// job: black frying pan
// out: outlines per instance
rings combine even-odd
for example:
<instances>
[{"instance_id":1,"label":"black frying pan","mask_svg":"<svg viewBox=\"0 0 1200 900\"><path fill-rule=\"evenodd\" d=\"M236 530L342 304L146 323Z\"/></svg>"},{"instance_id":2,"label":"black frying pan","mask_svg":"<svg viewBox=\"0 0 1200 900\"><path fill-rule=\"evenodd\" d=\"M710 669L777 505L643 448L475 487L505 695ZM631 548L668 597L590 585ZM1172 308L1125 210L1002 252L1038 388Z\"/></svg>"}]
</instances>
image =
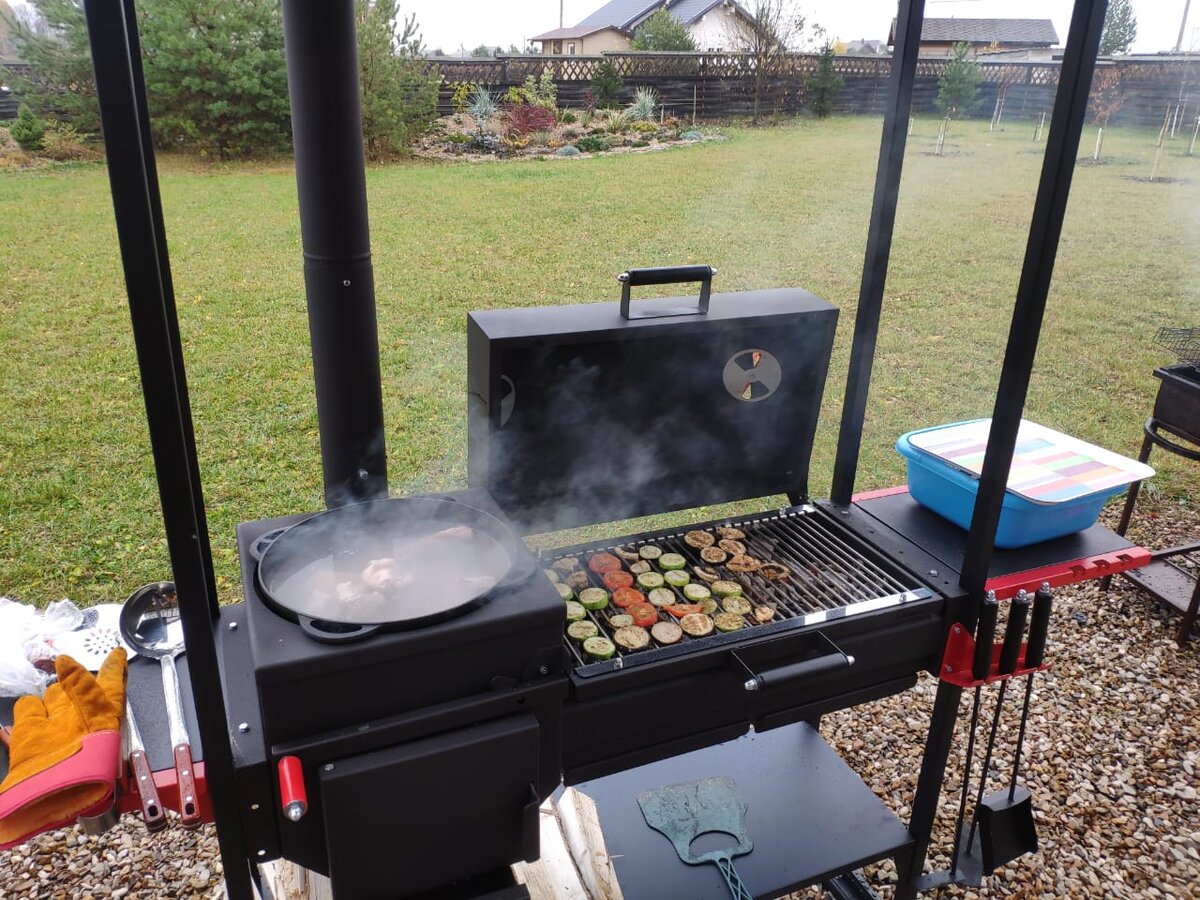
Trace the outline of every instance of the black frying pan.
<instances>
[{"instance_id":1,"label":"black frying pan","mask_svg":"<svg viewBox=\"0 0 1200 900\"><path fill-rule=\"evenodd\" d=\"M432 498L392 498L338 507L312 516L279 533L265 535L251 549L257 560L256 581L263 599L273 610L296 622L309 637L329 644L360 640L381 631L423 627L464 613L482 604L493 591L525 581L539 570L534 558L507 526L489 513L458 501Z\"/></svg>"}]
</instances>

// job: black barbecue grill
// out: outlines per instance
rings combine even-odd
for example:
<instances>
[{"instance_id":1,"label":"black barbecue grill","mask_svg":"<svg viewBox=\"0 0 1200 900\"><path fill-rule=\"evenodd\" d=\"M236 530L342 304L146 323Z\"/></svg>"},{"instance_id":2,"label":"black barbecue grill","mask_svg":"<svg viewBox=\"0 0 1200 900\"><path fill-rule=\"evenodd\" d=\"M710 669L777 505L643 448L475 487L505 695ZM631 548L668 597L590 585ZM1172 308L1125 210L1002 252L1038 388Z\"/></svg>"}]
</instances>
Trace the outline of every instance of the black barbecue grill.
<instances>
[{"instance_id":1,"label":"black barbecue grill","mask_svg":"<svg viewBox=\"0 0 1200 900\"><path fill-rule=\"evenodd\" d=\"M1076 3L972 528L941 541L944 526L892 497L873 506L851 503L917 63L923 2L901 0L884 134L830 504L811 501L807 475L837 314L826 302L797 289L709 295L710 269L626 272L624 303L476 313L468 320L469 491L438 498L483 509L521 535L730 501L785 495L790 506L737 520L755 552L790 568L787 580L768 583L750 573L736 577L747 594L776 613L768 623L588 665L563 638L564 604L545 578L497 588L454 618L410 630L382 631L351 644L318 641L260 597L253 549L269 533L303 518L243 523L237 531L246 603L222 609L217 604L131 0L85 2L117 221L170 552L229 896L247 900L255 863L282 857L330 875L339 897L515 896L506 865L537 856L538 804L555 785L604 776L784 725L802 730L800 768L833 771L813 724L823 713L904 690L924 671L947 671L948 634L970 636L991 572L1027 573L1035 557L1059 563L1097 542L1086 537L1003 559L991 547L1037 342L1106 6L1103 0ZM387 484L352 3L282 0L326 499L331 506L386 496ZM786 876L789 885L812 883L886 856L896 857L899 898L940 881L921 877L964 681L942 677L909 825L903 826L862 786L830 794L829 816L852 808L836 801L854 792L856 803L872 847ZM630 306L629 288L685 278L703 281L700 303L655 299ZM621 539L620 545L657 541L695 561L675 530ZM780 836L822 826L784 806ZM588 553L615 545L611 541L544 554ZM298 782L308 783L308 804L290 802ZM745 870L775 868L762 855ZM469 809L446 802L453 790Z\"/></svg>"}]
</instances>

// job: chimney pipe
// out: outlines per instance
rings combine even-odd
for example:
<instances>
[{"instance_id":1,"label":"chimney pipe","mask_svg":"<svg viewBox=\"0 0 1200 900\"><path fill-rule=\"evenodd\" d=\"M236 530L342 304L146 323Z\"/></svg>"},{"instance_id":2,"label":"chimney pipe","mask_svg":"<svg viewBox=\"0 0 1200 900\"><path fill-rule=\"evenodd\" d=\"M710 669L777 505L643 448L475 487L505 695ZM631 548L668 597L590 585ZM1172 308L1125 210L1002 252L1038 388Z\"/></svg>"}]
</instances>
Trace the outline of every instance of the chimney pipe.
<instances>
[{"instance_id":1,"label":"chimney pipe","mask_svg":"<svg viewBox=\"0 0 1200 900\"><path fill-rule=\"evenodd\" d=\"M282 7L307 299L326 503L329 507L388 495L377 327L366 196L354 0L282 0Z\"/></svg>"}]
</instances>

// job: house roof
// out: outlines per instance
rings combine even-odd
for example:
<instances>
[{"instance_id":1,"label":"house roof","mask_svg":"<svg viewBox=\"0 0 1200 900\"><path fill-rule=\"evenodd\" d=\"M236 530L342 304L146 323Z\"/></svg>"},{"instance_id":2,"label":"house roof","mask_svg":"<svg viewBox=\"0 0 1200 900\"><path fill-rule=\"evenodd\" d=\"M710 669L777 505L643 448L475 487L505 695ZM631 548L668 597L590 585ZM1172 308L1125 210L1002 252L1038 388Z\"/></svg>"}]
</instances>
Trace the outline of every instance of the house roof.
<instances>
[{"instance_id":1,"label":"house roof","mask_svg":"<svg viewBox=\"0 0 1200 900\"><path fill-rule=\"evenodd\" d=\"M576 28L587 27L594 31L604 27L609 27L624 31L631 31L645 19L659 8L665 6L670 13L687 25L692 24L725 0L612 0L581 21ZM748 17L743 8L735 2L733 6Z\"/></svg>"},{"instance_id":2,"label":"house roof","mask_svg":"<svg viewBox=\"0 0 1200 900\"><path fill-rule=\"evenodd\" d=\"M921 43L954 43L959 42L978 43L990 43L1049 46L1058 44L1058 37L1052 21L1048 19L977 19L953 18L927 19L922 24ZM897 20L893 19L889 39L889 44L894 44Z\"/></svg>"},{"instance_id":3,"label":"house roof","mask_svg":"<svg viewBox=\"0 0 1200 900\"><path fill-rule=\"evenodd\" d=\"M611 27L606 25L592 27L580 25L572 27L560 28L529 38L533 41L541 41L583 38Z\"/></svg>"}]
</instances>

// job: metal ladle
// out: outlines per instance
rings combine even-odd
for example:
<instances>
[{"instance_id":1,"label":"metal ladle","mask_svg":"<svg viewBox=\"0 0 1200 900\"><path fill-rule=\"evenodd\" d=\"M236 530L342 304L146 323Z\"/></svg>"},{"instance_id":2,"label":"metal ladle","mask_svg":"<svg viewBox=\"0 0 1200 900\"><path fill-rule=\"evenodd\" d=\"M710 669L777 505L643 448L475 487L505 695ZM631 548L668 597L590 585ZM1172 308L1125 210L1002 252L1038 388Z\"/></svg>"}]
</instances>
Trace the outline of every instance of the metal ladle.
<instances>
[{"instance_id":1,"label":"metal ladle","mask_svg":"<svg viewBox=\"0 0 1200 900\"><path fill-rule=\"evenodd\" d=\"M190 746L175 659L184 651L184 639L177 594L173 582L156 582L137 589L125 602L120 619L120 629L123 639L144 655L160 659L162 678L180 802L180 824L186 828L195 828L202 824L197 797Z\"/></svg>"}]
</instances>

